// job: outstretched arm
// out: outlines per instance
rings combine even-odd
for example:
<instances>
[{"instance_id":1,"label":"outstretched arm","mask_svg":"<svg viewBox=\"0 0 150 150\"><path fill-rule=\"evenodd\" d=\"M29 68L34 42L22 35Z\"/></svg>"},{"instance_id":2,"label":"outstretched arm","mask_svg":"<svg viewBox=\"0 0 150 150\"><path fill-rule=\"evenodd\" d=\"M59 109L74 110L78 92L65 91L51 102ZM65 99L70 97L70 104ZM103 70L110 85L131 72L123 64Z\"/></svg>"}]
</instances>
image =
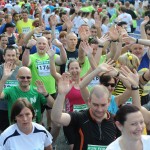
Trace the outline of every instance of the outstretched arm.
<instances>
[{"instance_id":1,"label":"outstretched arm","mask_svg":"<svg viewBox=\"0 0 150 150\"><path fill-rule=\"evenodd\" d=\"M72 87L72 85L71 85L69 80L70 78L70 74L66 73L65 72L59 80L58 83L58 94L53 106L51 114L51 117L52 121L53 121L64 126L68 126L71 120L71 116L67 113L63 113L63 111L62 113L64 104L66 94L69 92Z\"/></svg>"},{"instance_id":2,"label":"outstretched arm","mask_svg":"<svg viewBox=\"0 0 150 150\"><path fill-rule=\"evenodd\" d=\"M104 63L100 65L92 72L84 78L80 84L80 88L82 96L85 102L87 103L89 98L89 93L86 87L87 87L89 83L93 80L94 77L98 75L98 74L104 72L102 73L109 71L110 71L111 67L112 69L111 63L112 65L112 61L107 62L109 63Z\"/></svg>"},{"instance_id":3,"label":"outstretched arm","mask_svg":"<svg viewBox=\"0 0 150 150\"><path fill-rule=\"evenodd\" d=\"M7 80L12 74L14 70L12 70L13 64L8 62L9 63L4 63L4 70L3 75L0 81L0 99L4 98L4 93L2 92L3 90L3 88Z\"/></svg>"}]
</instances>

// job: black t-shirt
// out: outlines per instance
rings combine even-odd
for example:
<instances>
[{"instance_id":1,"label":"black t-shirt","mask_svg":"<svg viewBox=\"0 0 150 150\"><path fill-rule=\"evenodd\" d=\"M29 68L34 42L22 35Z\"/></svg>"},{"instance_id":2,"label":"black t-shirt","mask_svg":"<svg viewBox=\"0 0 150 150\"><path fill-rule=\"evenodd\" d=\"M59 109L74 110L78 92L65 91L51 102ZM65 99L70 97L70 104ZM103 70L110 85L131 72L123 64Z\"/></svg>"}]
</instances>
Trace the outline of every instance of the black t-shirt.
<instances>
[{"instance_id":1,"label":"black t-shirt","mask_svg":"<svg viewBox=\"0 0 150 150\"><path fill-rule=\"evenodd\" d=\"M60 72L62 75L65 71L66 66L68 63L69 59L73 58L77 59L78 57L78 50L77 49L73 52L71 52L66 50L67 57L67 61L66 64L61 65L60 68Z\"/></svg>"},{"instance_id":2,"label":"black t-shirt","mask_svg":"<svg viewBox=\"0 0 150 150\"><path fill-rule=\"evenodd\" d=\"M82 146L82 150L87 150L88 144L95 145L108 145L116 139L120 135L114 121L114 117L109 113L107 113L107 118L102 121L101 123L97 123L91 116L90 113L90 109L86 110L85 110L78 112L73 112L69 113L71 116L71 121L69 125L70 126L72 126L76 133L77 133L75 139L76 139L74 142L74 150L79 150ZM82 141L81 143L82 139L84 139L83 144Z\"/></svg>"},{"instance_id":3,"label":"black t-shirt","mask_svg":"<svg viewBox=\"0 0 150 150\"><path fill-rule=\"evenodd\" d=\"M131 18L135 20L137 17L134 11L133 11L129 9L127 9L126 12L127 13L131 15L133 17Z\"/></svg>"}]
</instances>

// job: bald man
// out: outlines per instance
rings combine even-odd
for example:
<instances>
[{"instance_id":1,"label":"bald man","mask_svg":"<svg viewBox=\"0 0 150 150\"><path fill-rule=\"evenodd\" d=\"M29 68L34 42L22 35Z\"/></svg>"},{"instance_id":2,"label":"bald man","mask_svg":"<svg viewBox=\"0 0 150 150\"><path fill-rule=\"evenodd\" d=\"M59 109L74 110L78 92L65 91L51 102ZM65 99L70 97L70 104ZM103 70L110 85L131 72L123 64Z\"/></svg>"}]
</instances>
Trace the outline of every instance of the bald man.
<instances>
[{"instance_id":1,"label":"bald man","mask_svg":"<svg viewBox=\"0 0 150 150\"><path fill-rule=\"evenodd\" d=\"M30 55L30 53L29 49L26 48L24 54L23 53L22 64L25 66L29 67L31 71L32 75L32 80L31 84L34 85L36 80L40 80L44 83L45 87L49 94L56 94L55 81L50 72L50 57L52 56L48 55L53 51L49 48L47 39L44 37L39 37L37 40L36 46L37 50L37 53ZM60 52L60 56L55 54L55 62L57 65L61 65L65 63L66 61L66 54L65 50L61 50Z\"/></svg>"},{"instance_id":2,"label":"bald man","mask_svg":"<svg viewBox=\"0 0 150 150\"><path fill-rule=\"evenodd\" d=\"M27 98L28 100L32 105L35 111L36 115L36 117L34 118L37 123L40 123L41 121L41 105L47 104L48 106L52 107L54 99L53 101L53 99L48 93L45 89L45 88L42 82L40 81L36 81L37 87L37 89L34 88L36 87L31 86L30 83L32 78L30 69L26 67L23 67L19 68L17 76L18 84L17 86L10 87L6 88L3 90L4 85L9 77L14 72L12 63L6 63L5 66L4 72L2 78L0 82L0 98L3 98L8 101L8 117L10 121L10 115L12 106L17 99L21 97L23 98Z\"/></svg>"},{"instance_id":3,"label":"bald man","mask_svg":"<svg viewBox=\"0 0 150 150\"><path fill-rule=\"evenodd\" d=\"M78 49L76 48L78 40L77 37L78 36L74 33L72 32L68 34L66 38L66 49L67 59L67 63L62 65L61 64L60 71L61 74L65 72L66 70L67 72L67 65L69 61L69 59L75 58L76 60L78 57Z\"/></svg>"},{"instance_id":4,"label":"bald man","mask_svg":"<svg viewBox=\"0 0 150 150\"><path fill-rule=\"evenodd\" d=\"M114 121L111 115L107 111L109 104L109 93L106 87L99 85L95 86L91 91L88 104L89 104L89 109L78 112L63 113L63 108L66 94L68 93L72 86L71 87L69 79L69 75L65 74L63 74L61 80L59 80L58 87L58 95L54 103L52 111L52 120L57 123L67 127L73 127L75 131L75 135L69 135L71 136L75 136L74 146L73 150L80 150L78 149L86 150L90 147L89 146L88 144L93 145L107 145L111 143L116 138L117 132Z\"/></svg>"}]
</instances>

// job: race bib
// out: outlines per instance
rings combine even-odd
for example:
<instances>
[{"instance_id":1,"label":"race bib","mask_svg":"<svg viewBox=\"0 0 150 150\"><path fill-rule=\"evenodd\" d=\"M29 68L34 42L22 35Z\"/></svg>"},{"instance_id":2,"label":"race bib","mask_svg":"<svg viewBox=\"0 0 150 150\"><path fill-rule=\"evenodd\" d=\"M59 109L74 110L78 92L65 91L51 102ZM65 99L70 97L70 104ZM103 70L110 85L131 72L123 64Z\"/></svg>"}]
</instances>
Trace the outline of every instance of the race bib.
<instances>
[{"instance_id":1,"label":"race bib","mask_svg":"<svg viewBox=\"0 0 150 150\"><path fill-rule=\"evenodd\" d=\"M95 145L88 145L88 149L86 150L106 150L107 146Z\"/></svg>"},{"instance_id":2,"label":"race bib","mask_svg":"<svg viewBox=\"0 0 150 150\"><path fill-rule=\"evenodd\" d=\"M16 80L7 80L4 86L4 88L15 86L17 86L18 85L18 81Z\"/></svg>"},{"instance_id":3,"label":"race bib","mask_svg":"<svg viewBox=\"0 0 150 150\"><path fill-rule=\"evenodd\" d=\"M39 76L49 76L50 74L50 64L49 60L44 60L46 61L37 61L36 64L37 62L37 67Z\"/></svg>"},{"instance_id":4,"label":"race bib","mask_svg":"<svg viewBox=\"0 0 150 150\"><path fill-rule=\"evenodd\" d=\"M80 105L73 105L73 111L78 111L76 112L83 110L88 109L88 106L86 104L82 104Z\"/></svg>"},{"instance_id":5,"label":"race bib","mask_svg":"<svg viewBox=\"0 0 150 150\"><path fill-rule=\"evenodd\" d=\"M26 33L30 32L30 27L23 27L22 29L22 33L28 34Z\"/></svg>"}]
</instances>

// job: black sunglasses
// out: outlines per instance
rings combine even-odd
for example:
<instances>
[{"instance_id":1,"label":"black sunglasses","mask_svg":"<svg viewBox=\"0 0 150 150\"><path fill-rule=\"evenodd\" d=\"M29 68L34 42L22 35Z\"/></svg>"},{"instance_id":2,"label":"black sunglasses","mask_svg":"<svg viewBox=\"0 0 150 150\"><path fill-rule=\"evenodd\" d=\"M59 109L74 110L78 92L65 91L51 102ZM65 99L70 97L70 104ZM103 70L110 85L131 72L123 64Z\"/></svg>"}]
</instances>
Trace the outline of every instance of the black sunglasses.
<instances>
[{"instance_id":1,"label":"black sunglasses","mask_svg":"<svg viewBox=\"0 0 150 150\"><path fill-rule=\"evenodd\" d=\"M150 33L148 33L146 34L150 36Z\"/></svg>"},{"instance_id":2,"label":"black sunglasses","mask_svg":"<svg viewBox=\"0 0 150 150\"><path fill-rule=\"evenodd\" d=\"M31 79L31 76L21 76L18 78L23 79L27 78L25 79Z\"/></svg>"},{"instance_id":3,"label":"black sunglasses","mask_svg":"<svg viewBox=\"0 0 150 150\"><path fill-rule=\"evenodd\" d=\"M117 85L114 83L103 83L104 86L109 87L107 86L115 87Z\"/></svg>"}]
</instances>

